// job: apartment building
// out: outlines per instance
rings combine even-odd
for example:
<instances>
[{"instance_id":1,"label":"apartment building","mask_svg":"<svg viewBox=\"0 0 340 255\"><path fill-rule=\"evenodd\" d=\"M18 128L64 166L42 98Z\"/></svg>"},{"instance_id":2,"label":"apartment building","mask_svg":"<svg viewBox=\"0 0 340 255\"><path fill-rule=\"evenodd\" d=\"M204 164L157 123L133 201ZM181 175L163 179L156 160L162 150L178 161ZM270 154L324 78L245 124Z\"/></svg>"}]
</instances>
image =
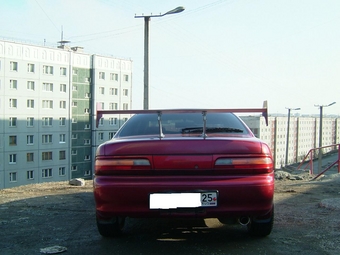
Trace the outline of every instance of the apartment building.
<instances>
[{"instance_id":1,"label":"apartment building","mask_svg":"<svg viewBox=\"0 0 340 255\"><path fill-rule=\"evenodd\" d=\"M263 117L259 116L241 116L242 120L247 124L254 134L255 136L268 143L273 153L275 168L278 169L285 165L286 159L287 156L287 164L301 162L310 150L319 147L319 127L320 122L318 117L290 117L288 147L288 153L286 156L288 118L284 116L272 116L268 118L268 126L267 126ZM340 118L335 118L323 117L322 134L322 146L326 146L340 143ZM335 147L329 147L322 150L325 153L338 148Z\"/></svg>"},{"instance_id":2,"label":"apartment building","mask_svg":"<svg viewBox=\"0 0 340 255\"><path fill-rule=\"evenodd\" d=\"M95 128L96 107L98 102L103 109L130 109L132 94L132 61L128 60L86 53L79 47L70 48L63 45L59 48L53 48L0 40L0 189L34 183L54 181L62 181L77 177L92 178L93 163L96 147L101 143L111 138L128 116L117 115L101 120L99 129Z\"/></svg>"}]
</instances>

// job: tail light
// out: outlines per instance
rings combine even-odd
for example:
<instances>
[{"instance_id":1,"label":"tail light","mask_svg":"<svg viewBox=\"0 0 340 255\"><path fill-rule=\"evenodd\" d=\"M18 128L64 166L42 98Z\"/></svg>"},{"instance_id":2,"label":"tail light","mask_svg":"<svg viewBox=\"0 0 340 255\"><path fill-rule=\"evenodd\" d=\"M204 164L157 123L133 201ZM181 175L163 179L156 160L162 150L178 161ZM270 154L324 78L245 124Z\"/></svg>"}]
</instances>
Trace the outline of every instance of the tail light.
<instances>
[{"instance_id":1,"label":"tail light","mask_svg":"<svg viewBox=\"0 0 340 255\"><path fill-rule=\"evenodd\" d=\"M273 161L269 147L265 144L262 144L262 154L258 156L249 155L245 157L226 157L218 158L215 162L215 169L218 169L228 171L228 173L242 173L246 174L267 173L271 173L273 170Z\"/></svg>"},{"instance_id":2,"label":"tail light","mask_svg":"<svg viewBox=\"0 0 340 255\"><path fill-rule=\"evenodd\" d=\"M215 168L219 169L232 170L238 170L237 173L268 173L272 172L273 168L273 163L271 158L269 157L253 157L255 158L249 157L251 158L220 158L215 161Z\"/></svg>"},{"instance_id":3,"label":"tail light","mask_svg":"<svg viewBox=\"0 0 340 255\"><path fill-rule=\"evenodd\" d=\"M97 158L95 162L95 174L100 175L105 175L116 172L115 173L123 171L136 170L149 170L151 169L151 165L148 159L135 159L131 158L127 159L112 159L104 158L106 159L98 158Z\"/></svg>"}]
</instances>

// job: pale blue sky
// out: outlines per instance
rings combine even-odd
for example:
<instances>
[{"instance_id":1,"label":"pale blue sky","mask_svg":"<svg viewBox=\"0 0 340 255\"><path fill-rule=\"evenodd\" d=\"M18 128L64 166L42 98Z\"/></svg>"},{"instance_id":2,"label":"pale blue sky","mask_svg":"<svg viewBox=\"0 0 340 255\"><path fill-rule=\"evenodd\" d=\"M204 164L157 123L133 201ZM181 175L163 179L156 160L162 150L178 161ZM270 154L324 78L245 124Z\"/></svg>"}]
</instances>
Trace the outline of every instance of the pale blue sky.
<instances>
[{"instance_id":1,"label":"pale blue sky","mask_svg":"<svg viewBox=\"0 0 340 255\"><path fill-rule=\"evenodd\" d=\"M143 109L143 89L144 23L143 19L134 18L135 15L164 13L178 6L186 7L184 12L159 18L152 18L150 22L150 109L167 108L230 108L261 107L264 100L268 100L270 113L287 113L286 107L301 107L301 114L317 114L320 110L313 105L326 105L336 100L337 104L324 109L324 114L340 114L340 0L181 0L163 1L147 0L9 0L0 0L0 37L43 44L45 39L48 45L55 45L60 39L62 25L64 32L64 40L71 40L71 46L83 46L86 52L102 54L131 59L133 63L133 109Z\"/></svg>"}]
</instances>

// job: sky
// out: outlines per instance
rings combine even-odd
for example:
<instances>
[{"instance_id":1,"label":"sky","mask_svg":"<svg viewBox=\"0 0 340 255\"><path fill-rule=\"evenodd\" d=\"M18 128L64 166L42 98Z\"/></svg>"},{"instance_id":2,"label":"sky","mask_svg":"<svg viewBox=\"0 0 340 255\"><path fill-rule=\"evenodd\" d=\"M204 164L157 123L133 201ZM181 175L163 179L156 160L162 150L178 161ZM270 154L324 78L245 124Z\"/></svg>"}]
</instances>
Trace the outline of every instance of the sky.
<instances>
[{"instance_id":1,"label":"sky","mask_svg":"<svg viewBox=\"0 0 340 255\"><path fill-rule=\"evenodd\" d=\"M259 108L267 99L269 114L287 113L287 108L302 108L291 114L318 114L321 109L317 106L338 102L331 106L323 108L323 113L340 115L340 0L174 0L170 1L142 0L0 0L0 38L42 45L57 46L63 33L63 39L71 41L70 46L82 46L87 53L111 56L133 60L132 95L132 109L143 109L144 41L144 20L134 16L163 14L179 6L183 6L185 10L181 13L151 18L149 25L149 78L150 94L149 109L198 108Z\"/></svg>"}]
</instances>

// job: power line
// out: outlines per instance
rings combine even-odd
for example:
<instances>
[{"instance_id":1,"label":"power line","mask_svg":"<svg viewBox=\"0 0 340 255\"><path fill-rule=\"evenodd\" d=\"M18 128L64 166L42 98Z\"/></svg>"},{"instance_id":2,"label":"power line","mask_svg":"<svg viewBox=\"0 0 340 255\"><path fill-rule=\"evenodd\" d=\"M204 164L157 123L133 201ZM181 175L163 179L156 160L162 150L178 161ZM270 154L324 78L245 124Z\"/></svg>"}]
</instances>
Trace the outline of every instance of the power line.
<instances>
[{"instance_id":1,"label":"power line","mask_svg":"<svg viewBox=\"0 0 340 255\"><path fill-rule=\"evenodd\" d=\"M45 11L42 7L37 0L35 0L35 1L45 15L53 25L58 31L59 33L60 31L57 26L56 26L52 20Z\"/></svg>"}]
</instances>

